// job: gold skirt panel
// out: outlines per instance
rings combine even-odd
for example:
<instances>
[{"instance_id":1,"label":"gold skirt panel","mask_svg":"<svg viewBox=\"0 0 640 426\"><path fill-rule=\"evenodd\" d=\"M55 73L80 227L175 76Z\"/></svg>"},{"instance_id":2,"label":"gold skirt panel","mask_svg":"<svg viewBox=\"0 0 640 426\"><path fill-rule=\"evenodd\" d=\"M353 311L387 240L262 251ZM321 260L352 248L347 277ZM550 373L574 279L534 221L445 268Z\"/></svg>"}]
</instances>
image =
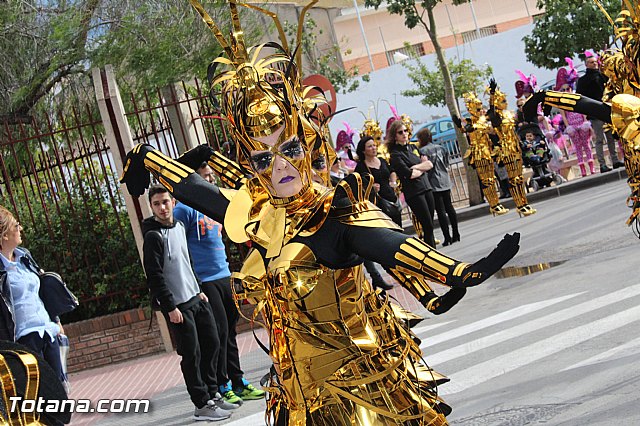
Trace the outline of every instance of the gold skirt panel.
<instances>
[{"instance_id":1,"label":"gold skirt panel","mask_svg":"<svg viewBox=\"0 0 640 426\"><path fill-rule=\"evenodd\" d=\"M362 266L333 270L318 264L311 250L301 243L291 243L284 246L279 257L270 261L263 276L250 277L244 272L264 270L248 265L236 277L248 283L252 294L256 294L256 282L264 282L263 299L258 304L270 335L270 354L276 371L268 387L267 418L283 420L290 426L323 425L447 425L445 414L451 410L437 397L436 385L448 380L424 365L419 348L406 324L395 316L392 306L373 291L371 285L365 280Z\"/></svg>"}]
</instances>

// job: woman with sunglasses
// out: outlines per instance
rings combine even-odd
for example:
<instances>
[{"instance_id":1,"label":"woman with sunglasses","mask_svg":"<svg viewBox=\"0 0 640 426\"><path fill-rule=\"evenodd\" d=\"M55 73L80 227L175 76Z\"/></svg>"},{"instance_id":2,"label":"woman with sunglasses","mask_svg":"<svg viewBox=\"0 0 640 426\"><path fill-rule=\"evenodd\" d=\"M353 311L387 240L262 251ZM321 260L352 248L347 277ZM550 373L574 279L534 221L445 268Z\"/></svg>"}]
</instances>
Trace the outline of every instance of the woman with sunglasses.
<instances>
[{"instance_id":1,"label":"woman with sunglasses","mask_svg":"<svg viewBox=\"0 0 640 426\"><path fill-rule=\"evenodd\" d=\"M410 136L404 123L400 120L396 120L390 125L386 135L386 142L390 157L390 165L400 179L405 200L422 226L425 242L432 247L436 246L435 242L433 218L435 210L435 204L430 183L426 174L434 165L425 157L420 156L416 147L408 142Z\"/></svg>"}]
</instances>

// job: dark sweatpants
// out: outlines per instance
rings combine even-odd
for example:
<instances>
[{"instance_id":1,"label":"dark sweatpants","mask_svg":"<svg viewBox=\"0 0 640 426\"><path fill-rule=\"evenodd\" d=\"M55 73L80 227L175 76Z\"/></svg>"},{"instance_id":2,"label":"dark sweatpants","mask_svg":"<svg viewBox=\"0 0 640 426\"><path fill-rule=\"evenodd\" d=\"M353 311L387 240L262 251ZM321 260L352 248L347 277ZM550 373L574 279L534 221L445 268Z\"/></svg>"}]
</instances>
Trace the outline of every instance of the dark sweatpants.
<instances>
[{"instance_id":1,"label":"dark sweatpants","mask_svg":"<svg viewBox=\"0 0 640 426\"><path fill-rule=\"evenodd\" d=\"M180 363L183 376L190 398L196 407L201 408L218 392L215 367L217 362L219 347L219 340L215 320L210 305L196 297L198 301L191 300L177 307L183 315L183 322L179 324L170 322L167 313L165 316L176 342L177 352L182 358Z\"/></svg>"},{"instance_id":2,"label":"dark sweatpants","mask_svg":"<svg viewBox=\"0 0 640 426\"><path fill-rule=\"evenodd\" d=\"M234 300L231 288L230 277L226 277L212 281L203 282L202 286L203 292L207 295L217 324L220 343L220 351L218 359L217 372L217 383L221 385L226 383L231 380L233 388L243 387L242 379L244 374L240 366L239 352L236 339L237 335L236 327L239 317L239 313Z\"/></svg>"},{"instance_id":3,"label":"dark sweatpants","mask_svg":"<svg viewBox=\"0 0 640 426\"><path fill-rule=\"evenodd\" d=\"M450 241L452 237L449 231L449 222L451 225L454 238L459 236L457 215L452 203L451 196L451 190L444 191L433 191L433 195L435 202L435 207L438 214L438 220L445 239L446 241Z\"/></svg>"}]
</instances>

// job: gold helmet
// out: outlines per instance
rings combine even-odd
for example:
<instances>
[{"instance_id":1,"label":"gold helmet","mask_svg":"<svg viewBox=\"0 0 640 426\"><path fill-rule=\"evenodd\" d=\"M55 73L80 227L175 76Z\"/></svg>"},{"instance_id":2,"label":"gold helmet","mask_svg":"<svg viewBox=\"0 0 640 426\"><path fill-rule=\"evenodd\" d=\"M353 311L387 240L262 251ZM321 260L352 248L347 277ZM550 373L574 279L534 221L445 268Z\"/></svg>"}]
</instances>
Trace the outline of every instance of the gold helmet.
<instances>
[{"instance_id":1,"label":"gold helmet","mask_svg":"<svg viewBox=\"0 0 640 426\"><path fill-rule=\"evenodd\" d=\"M468 92L463 94L464 101L466 106L467 110L471 116L475 117L479 117L484 114L482 101L478 98L476 94L472 92Z\"/></svg>"},{"instance_id":2,"label":"gold helmet","mask_svg":"<svg viewBox=\"0 0 640 426\"><path fill-rule=\"evenodd\" d=\"M253 170L261 185L267 189L272 200L277 198L271 179L275 155L284 159L299 172L303 185L299 193L306 191L312 183L311 152L321 150L326 141L326 120L317 106L327 102L322 94L308 95L312 88L303 86L300 71L301 51L294 57L289 50L284 32L275 14L256 6L229 1L233 27L229 40L225 39L221 31L198 1L189 0L213 33L226 54L213 60L210 87L221 85L221 109L227 120L238 151L238 160L245 166ZM272 18L280 35L281 45L273 42L246 48L243 31L240 24L237 6L252 8L266 14ZM314 0L301 11L300 22L303 22L305 12L318 0ZM219 64L226 68L218 73L214 72ZM302 25L298 30L298 38L301 37ZM272 49L273 53L267 53L267 49Z\"/></svg>"},{"instance_id":3,"label":"gold helmet","mask_svg":"<svg viewBox=\"0 0 640 426\"><path fill-rule=\"evenodd\" d=\"M378 121L372 119L368 119L364 122L362 131L360 133L360 137L363 138L367 136L372 137L374 141L378 144L380 144L382 140L382 130Z\"/></svg>"}]
</instances>

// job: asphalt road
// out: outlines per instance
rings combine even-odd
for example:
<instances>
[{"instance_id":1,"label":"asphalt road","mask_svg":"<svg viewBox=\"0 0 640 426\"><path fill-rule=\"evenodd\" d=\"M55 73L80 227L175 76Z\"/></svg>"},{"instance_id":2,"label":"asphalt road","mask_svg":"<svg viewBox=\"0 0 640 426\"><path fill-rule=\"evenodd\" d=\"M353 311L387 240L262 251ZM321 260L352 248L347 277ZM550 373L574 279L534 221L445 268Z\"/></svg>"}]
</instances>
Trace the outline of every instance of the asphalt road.
<instances>
[{"instance_id":1,"label":"asphalt road","mask_svg":"<svg viewBox=\"0 0 640 426\"><path fill-rule=\"evenodd\" d=\"M474 261L488 253L505 233L521 233L521 249L500 278L492 278L477 288L473 288L455 308L441 316L429 316L413 330L422 338L426 362L452 380L440 387L440 393L455 411L448 417L452 425L556 425L571 426L598 425L640 425L640 277L638 273L640 242L624 224L630 212L624 203L629 189L622 180L536 203L537 215L520 219L515 211L501 217L484 216L461 223L462 241L441 250L459 259ZM100 424L184 424L192 411L183 387L178 387L155 399L153 413L145 418L107 418ZM243 426L263 425L264 401L246 402L228 421L216 423ZM242 359L248 378L254 381L268 368L269 360L263 353L253 352ZM511 276L524 271L529 273L524 276Z\"/></svg>"}]
</instances>

